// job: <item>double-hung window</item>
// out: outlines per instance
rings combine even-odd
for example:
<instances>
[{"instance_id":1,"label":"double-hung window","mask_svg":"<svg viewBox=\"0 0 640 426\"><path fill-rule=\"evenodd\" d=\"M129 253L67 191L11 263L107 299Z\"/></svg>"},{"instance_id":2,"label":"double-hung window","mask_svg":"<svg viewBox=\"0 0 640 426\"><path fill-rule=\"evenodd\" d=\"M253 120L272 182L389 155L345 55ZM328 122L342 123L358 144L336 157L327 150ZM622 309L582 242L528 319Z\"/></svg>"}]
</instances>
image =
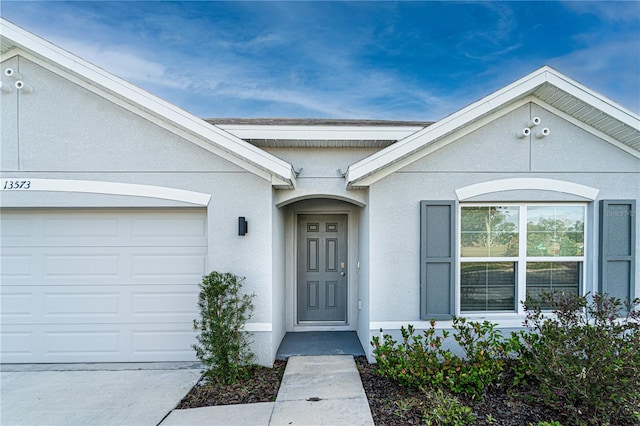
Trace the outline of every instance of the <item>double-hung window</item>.
<instances>
[{"instance_id":1,"label":"double-hung window","mask_svg":"<svg viewBox=\"0 0 640 426\"><path fill-rule=\"evenodd\" d=\"M585 257L584 249L585 235L585 204L538 204L518 205L510 204L476 205L460 206L459 299L459 311L464 312L521 312L520 301L530 298L538 298L541 293L555 290L578 294L581 290Z\"/></svg>"}]
</instances>

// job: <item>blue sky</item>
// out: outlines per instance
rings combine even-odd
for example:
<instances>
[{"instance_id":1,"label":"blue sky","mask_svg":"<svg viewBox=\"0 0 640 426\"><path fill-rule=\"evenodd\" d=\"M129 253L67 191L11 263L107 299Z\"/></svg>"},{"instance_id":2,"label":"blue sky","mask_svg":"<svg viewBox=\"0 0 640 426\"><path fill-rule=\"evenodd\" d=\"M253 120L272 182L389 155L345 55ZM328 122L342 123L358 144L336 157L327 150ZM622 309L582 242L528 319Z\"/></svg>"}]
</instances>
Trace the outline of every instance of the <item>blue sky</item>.
<instances>
[{"instance_id":1,"label":"blue sky","mask_svg":"<svg viewBox=\"0 0 640 426\"><path fill-rule=\"evenodd\" d=\"M519 1L501 2L211 2L21 1L2 0L1 16L142 88L201 117L271 117L350 118L404 120L438 120L547 64L634 112L640 113L640 2Z\"/></svg>"}]
</instances>

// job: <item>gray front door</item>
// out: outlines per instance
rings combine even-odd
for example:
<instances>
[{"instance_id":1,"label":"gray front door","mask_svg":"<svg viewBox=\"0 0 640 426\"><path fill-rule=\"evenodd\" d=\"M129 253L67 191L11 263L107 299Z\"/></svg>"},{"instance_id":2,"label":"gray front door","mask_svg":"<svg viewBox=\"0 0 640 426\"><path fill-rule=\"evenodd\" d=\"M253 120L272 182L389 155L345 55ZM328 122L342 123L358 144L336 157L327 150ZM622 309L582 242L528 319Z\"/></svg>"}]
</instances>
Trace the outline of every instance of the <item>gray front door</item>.
<instances>
[{"instance_id":1,"label":"gray front door","mask_svg":"<svg viewBox=\"0 0 640 426\"><path fill-rule=\"evenodd\" d=\"M297 306L298 322L347 322L347 242L347 215L298 215Z\"/></svg>"}]
</instances>

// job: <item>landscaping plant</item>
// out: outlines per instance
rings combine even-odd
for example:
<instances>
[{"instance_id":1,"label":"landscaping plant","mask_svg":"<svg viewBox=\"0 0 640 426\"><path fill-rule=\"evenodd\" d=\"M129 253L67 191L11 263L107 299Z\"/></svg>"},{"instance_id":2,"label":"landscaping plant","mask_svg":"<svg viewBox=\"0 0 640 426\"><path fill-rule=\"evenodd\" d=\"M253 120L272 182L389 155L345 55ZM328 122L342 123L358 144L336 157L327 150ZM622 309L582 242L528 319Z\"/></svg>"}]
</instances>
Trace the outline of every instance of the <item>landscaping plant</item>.
<instances>
[{"instance_id":1,"label":"landscaping plant","mask_svg":"<svg viewBox=\"0 0 640 426\"><path fill-rule=\"evenodd\" d=\"M194 329L197 333L197 342L193 347L199 360L205 365L204 375L215 383L224 384L230 384L247 377L247 368L253 360L254 356L249 349L249 335L244 329L245 324L251 317L254 309L252 300L254 295L243 294L241 290L245 279L229 273L214 272L204 277L200 285L200 292L198 302L200 313L200 320L193 320Z\"/></svg>"},{"instance_id":2,"label":"landscaping plant","mask_svg":"<svg viewBox=\"0 0 640 426\"><path fill-rule=\"evenodd\" d=\"M617 424L637 424L640 411L640 317L638 310L640 298L623 306L620 300L599 294L583 296L558 293L542 295L542 306L552 306L552 312L542 312L539 301L529 301L525 304L527 329L513 335L512 342L518 354L515 367L516 381L527 381L537 389L535 395L540 403L564 413L573 423L580 424L586 422L596 425Z\"/></svg>"},{"instance_id":3,"label":"landscaping plant","mask_svg":"<svg viewBox=\"0 0 640 426\"><path fill-rule=\"evenodd\" d=\"M435 327L435 321L431 321L430 327L421 334L416 334L413 326L401 327L403 341L399 343L389 335L385 335L382 341L377 336L372 339L377 366L376 370L381 376L395 380L401 385L413 387L418 389L433 386L443 387L456 393L464 393L473 398L480 398L488 385L495 382L504 368L509 351L496 325L488 322L468 322L465 318L454 317L452 323L454 339L465 353L461 357L442 346L451 333L443 329L440 335Z\"/></svg>"}]
</instances>

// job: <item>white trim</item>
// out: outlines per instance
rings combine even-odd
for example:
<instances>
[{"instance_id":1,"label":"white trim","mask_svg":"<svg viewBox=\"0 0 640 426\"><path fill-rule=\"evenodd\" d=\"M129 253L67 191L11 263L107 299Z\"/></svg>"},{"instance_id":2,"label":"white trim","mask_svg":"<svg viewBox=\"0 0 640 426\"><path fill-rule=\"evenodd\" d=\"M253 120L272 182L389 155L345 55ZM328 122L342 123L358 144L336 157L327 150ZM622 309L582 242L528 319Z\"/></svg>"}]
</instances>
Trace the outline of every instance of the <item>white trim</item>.
<instances>
[{"instance_id":1,"label":"white trim","mask_svg":"<svg viewBox=\"0 0 640 426\"><path fill-rule=\"evenodd\" d=\"M370 156L350 166L347 171L346 178L346 184L348 188L354 189L368 186L373 183L449 144L461 138L530 102L531 96L522 99L477 120L454 132L450 132L439 139L442 132L432 135L428 133L435 124L428 127L423 131L411 137L416 147L412 153L408 153L401 158L392 163L385 165L376 160L386 156L389 150L410 139L408 138ZM423 136L431 136L427 142L420 142L425 138ZM354 177L354 173L358 175L362 177ZM358 168L364 168L360 172ZM367 170L371 171L368 175Z\"/></svg>"},{"instance_id":2,"label":"white trim","mask_svg":"<svg viewBox=\"0 0 640 426\"><path fill-rule=\"evenodd\" d=\"M588 203L582 202L575 203L571 202L509 202L498 204L501 206L518 207L518 228L519 242L518 255L510 257L463 257L460 249L456 253L456 268L455 313L469 318L488 316L494 318L507 317L515 315L524 316L525 312L522 300L526 299L526 267L526 263L545 262L578 262L582 264L582 275L580 279L579 291L581 295L586 294L585 285L587 277L586 265L588 248L587 243L590 234L589 230ZM582 256L531 256L527 254L527 240L526 236L528 219L527 208L533 206L551 206L556 207L573 206L579 206L583 208L584 228L584 247ZM507 262L516 264L515 290L516 310L496 311L461 311L461 264L474 262ZM458 203L456 218L456 246L461 247L461 236L462 208L469 206L485 206L489 207L499 205L495 202L477 203L472 204Z\"/></svg>"},{"instance_id":3,"label":"white trim","mask_svg":"<svg viewBox=\"0 0 640 426\"><path fill-rule=\"evenodd\" d=\"M13 178L9 177L0 179L0 188L3 192L22 191L28 192L35 191L73 192L118 195L155 198L183 202L203 206L207 206L211 198L210 194L166 187L136 184L113 182L82 180L38 179L32 179L27 177ZM29 182L28 186L23 184L22 188L8 189L4 189L8 182Z\"/></svg>"},{"instance_id":4,"label":"white trim","mask_svg":"<svg viewBox=\"0 0 640 426\"><path fill-rule=\"evenodd\" d=\"M477 196L496 192L518 190L540 190L560 192L579 196L594 201L597 197L599 190L595 188L571 182L552 179L538 178L511 178L513 179L494 180L471 185L456 189L455 191L459 201L464 201Z\"/></svg>"},{"instance_id":5,"label":"white trim","mask_svg":"<svg viewBox=\"0 0 640 426\"><path fill-rule=\"evenodd\" d=\"M364 141L395 140L400 140L422 129L426 126L359 126L321 125L317 126L307 125L252 125L230 124L221 124L216 126L242 139L294 140L321 140L325 141L342 140Z\"/></svg>"},{"instance_id":6,"label":"white trim","mask_svg":"<svg viewBox=\"0 0 640 426\"><path fill-rule=\"evenodd\" d=\"M640 118L635 114L557 72L548 66L544 66L530 74L445 118L372 155L349 166L347 173L347 187L352 188L366 187L389 174L384 170L399 162L407 164L420 157L415 154L438 139L450 134L458 132L465 127L486 116L511 104L531 96L543 84L548 83L576 98L591 105L606 114L635 129L640 127Z\"/></svg>"},{"instance_id":7,"label":"white trim","mask_svg":"<svg viewBox=\"0 0 640 426\"><path fill-rule=\"evenodd\" d=\"M280 180L287 182L287 187L295 187L295 174L290 164L195 116L131 84L29 32L0 17L0 25L3 38L3 44L7 45L11 42L34 55L65 69L89 82L91 86L98 86L108 93L112 93L142 112L149 113L169 122L170 126L183 132L195 134L206 141L200 141L200 146L215 145L223 151L227 152L244 161L245 165L250 165L266 171ZM2 56L2 60L16 53L10 51ZM194 137L188 139L193 142Z\"/></svg>"},{"instance_id":8,"label":"white trim","mask_svg":"<svg viewBox=\"0 0 640 426\"><path fill-rule=\"evenodd\" d=\"M253 332L272 332L272 323L268 323L265 322L261 323L247 323L243 328L244 331Z\"/></svg>"},{"instance_id":9,"label":"white trim","mask_svg":"<svg viewBox=\"0 0 640 426\"><path fill-rule=\"evenodd\" d=\"M587 132L597 137L606 141L627 153L637 158L640 158L640 152L632 147L615 139L610 136L591 126L554 107L531 95L531 102L553 114L554 114Z\"/></svg>"},{"instance_id":10,"label":"white trim","mask_svg":"<svg viewBox=\"0 0 640 426\"><path fill-rule=\"evenodd\" d=\"M463 316L469 321L482 321L486 320L497 323L502 328L522 328L525 317L512 312L502 314L498 313L466 314ZM417 321L391 321L369 322L369 328L370 332L379 333L382 327L383 331L393 330L398 330L402 327L406 328L409 324L413 325L415 329L421 330L430 328L430 321L415 320ZM435 329L448 329L452 328L452 320L435 320Z\"/></svg>"},{"instance_id":11,"label":"white trim","mask_svg":"<svg viewBox=\"0 0 640 426\"><path fill-rule=\"evenodd\" d=\"M31 61L49 71L64 78L120 107L125 109L174 134L196 145L201 148L230 162L266 180L271 181L273 186L285 188L291 188L292 186L290 182L279 179L264 168L260 168L254 164L247 162L246 159L233 152L224 150L219 146L199 136L192 132L188 132L169 121L140 108L130 102L80 78L28 52L16 48L11 51L12 54L21 56Z\"/></svg>"}]
</instances>

